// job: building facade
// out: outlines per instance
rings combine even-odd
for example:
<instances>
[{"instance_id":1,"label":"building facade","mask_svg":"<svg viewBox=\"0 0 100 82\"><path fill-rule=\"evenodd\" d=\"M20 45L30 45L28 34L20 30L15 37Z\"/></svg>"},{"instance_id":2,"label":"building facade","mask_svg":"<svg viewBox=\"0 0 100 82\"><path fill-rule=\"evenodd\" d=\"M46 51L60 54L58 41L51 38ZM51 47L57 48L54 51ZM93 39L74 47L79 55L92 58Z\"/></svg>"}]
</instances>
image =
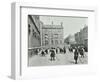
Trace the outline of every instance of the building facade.
<instances>
[{"instance_id":1,"label":"building facade","mask_svg":"<svg viewBox=\"0 0 100 82\"><path fill-rule=\"evenodd\" d=\"M75 33L75 39L77 44L81 44L88 45L88 26L84 26L84 28L80 30L80 32Z\"/></svg>"},{"instance_id":2,"label":"building facade","mask_svg":"<svg viewBox=\"0 0 100 82\"><path fill-rule=\"evenodd\" d=\"M41 42L40 29L40 23L39 16L28 15L28 48L39 47L41 46Z\"/></svg>"},{"instance_id":3,"label":"building facade","mask_svg":"<svg viewBox=\"0 0 100 82\"><path fill-rule=\"evenodd\" d=\"M78 33L75 33L75 40L77 44L80 44L80 32L76 32Z\"/></svg>"},{"instance_id":4,"label":"building facade","mask_svg":"<svg viewBox=\"0 0 100 82\"><path fill-rule=\"evenodd\" d=\"M42 38L41 41L42 39L41 43L42 41L42 46L51 47L61 47L63 44L64 43L63 38L63 27L61 22L61 25L52 25L54 24L50 25L43 25L42 30Z\"/></svg>"},{"instance_id":5,"label":"building facade","mask_svg":"<svg viewBox=\"0 0 100 82\"><path fill-rule=\"evenodd\" d=\"M59 25L54 25L53 23L50 25L45 25L40 21L39 16L33 15L28 15L28 48L31 49L35 48L36 47L61 47L62 46L64 42L63 35L63 27L62 23Z\"/></svg>"}]
</instances>

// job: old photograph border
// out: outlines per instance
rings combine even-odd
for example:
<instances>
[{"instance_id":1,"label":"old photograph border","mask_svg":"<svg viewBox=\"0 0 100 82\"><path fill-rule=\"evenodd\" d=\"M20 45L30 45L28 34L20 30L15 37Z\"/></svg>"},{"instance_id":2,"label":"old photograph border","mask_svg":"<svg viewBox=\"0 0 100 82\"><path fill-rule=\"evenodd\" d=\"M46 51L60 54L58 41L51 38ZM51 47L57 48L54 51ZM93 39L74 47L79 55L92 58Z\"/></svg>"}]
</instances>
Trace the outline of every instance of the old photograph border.
<instances>
[{"instance_id":1,"label":"old photograph border","mask_svg":"<svg viewBox=\"0 0 100 82\"><path fill-rule=\"evenodd\" d=\"M52 15L40 15L32 14L28 14L28 19L29 21L29 17L30 15L33 19L31 20L34 20L35 23L38 22L39 24L38 28L39 27L40 27L40 22L41 22L44 23L45 23L45 22L48 24L43 24L44 26L47 25L53 25L51 24L55 25L59 25L59 23L54 24L56 23L54 22L58 22L60 19L60 23L64 24L66 20L66 24L67 23L69 19L71 22L71 20L75 22L75 20L77 20L76 24L83 20L85 20L83 21L87 23L85 24L83 25L82 21L80 24L77 25L77 26L81 28L78 28L78 32L77 30L74 34L67 34L68 36L67 35L66 39L69 35L74 37L75 40L76 38L75 37L75 33L76 35L79 31L79 33L83 33L86 39L86 36L88 40L88 17L76 16L66 16ZM35 54L31 54L32 56L31 57L33 56L33 60L29 57L29 52L28 54L28 65L29 67L34 66L44 66L48 65L46 66L62 65L75 65L73 64L68 64L68 61L63 60L66 61L63 63L67 62L65 63L67 64L62 64L64 63L61 64L56 64L54 61L54 65L53 65L52 61L50 65L50 63L49 61L51 60L47 58L44 59L48 59L48 61L49 63L47 64L46 65L42 63L42 65L38 63L37 62L39 61L36 61L34 62L34 59L36 60L37 59L39 58L36 58L36 59L34 57L35 56L37 56ZM82 57L79 57L78 60L78 64L84 64L88 64L88 57L86 57L84 56L87 56L86 53L84 53L85 55L82 56L85 57L85 58L84 57L82 61ZM86 46L84 46L85 44L83 46L83 47L82 49L82 45L80 45L76 46L78 49L79 50L84 49L85 47L88 48L88 45ZM71 54L72 56L72 53L68 53L67 53L68 51L69 52L67 46L65 50L66 51L66 53L59 53L60 54L62 54L64 57L64 54L69 55L67 54ZM82 30L84 29L82 28L86 28L85 27L84 25L86 25L87 24L87 32L85 35ZM70 26L68 26L69 24L68 25L64 26L66 25L62 25L63 29L63 37L64 35L64 31L65 33L64 29ZM56 51L55 52L56 56L55 55L55 60L56 60L60 59L58 60L62 59L58 57L60 56L57 57L58 54L56 52ZM43 26L41 28L38 29L41 29L40 32L40 39L42 40L43 34L43 32L41 35L42 28ZM73 61L74 64L74 54L75 46L74 46L73 46L73 59L69 61ZM38 15L39 21L37 18L38 21L35 21L35 15L37 17ZM28 33L28 46L30 44L29 41L29 30ZM41 49L42 45L43 46L41 42L43 41L41 41L39 42L41 43L40 46L37 48ZM46 19L45 20L44 22L43 22L43 18L42 20L41 17ZM34 48L36 47L32 47L32 48L31 51L34 52L32 50L35 50L33 48ZM32 24L28 22L28 24L32 25ZM71 26L72 30L76 28L74 27L73 29ZM29 59L31 59L31 63L29 63L30 60ZM55 48L54 50L58 50L58 49ZM80 49L77 47L81 47L81 49ZM35 28L30 27L33 29ZM74 45L75 44L77 43L74 43L73 44ZM77 55L81 56L80 54ZM60 63L62 62L57 61ZM80 27L79 25L80 25L82 26ZM71 42L70 46L71 44L72 46L72 44ZM64 44L63 44L64 46L66 45ZM46 49L48 51L45 47L44 49ZM69 59L67 58L66 58L67 60ZM35 64L37 63L38 64L37 65ZM46 54L49 55L51 54ZM56 19L57 17L57 21ZM61 19L62 17L62 21ZM46 21L47 21L49 22L46 22ZM86 42L88 43L88 41ZM83 51L85 50L81 50ZM78 53L80 53L79 51ZM46 18L47 16L47 19ZM32 33L32 30L31 31ZM64 37L63 38L64 40ZM79 45L79 42L78 43ZM40 57L40 54L39 55ZM42 59L42 56L41 57ZM80 63L79 62L80 60ZM87 60L87 63L86 62Z\"/></svg>"}]
</instances>

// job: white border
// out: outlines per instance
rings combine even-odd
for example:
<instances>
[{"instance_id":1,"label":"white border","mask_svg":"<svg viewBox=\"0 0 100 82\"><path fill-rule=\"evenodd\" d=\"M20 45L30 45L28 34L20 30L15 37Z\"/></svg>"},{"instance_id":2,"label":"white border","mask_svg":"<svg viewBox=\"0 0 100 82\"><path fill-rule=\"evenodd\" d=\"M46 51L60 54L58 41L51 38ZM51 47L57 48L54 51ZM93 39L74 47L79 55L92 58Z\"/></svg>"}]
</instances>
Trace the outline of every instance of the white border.
<instances>
[{"instance_id":1,"label":"white border","mask_svg":"<svg viewBox=\"0 0 100 82\"><path fill-rule=\"evenodd\" d=\"M44 7L43 4L40 8L39 5L32 6L35 4L25 3L13 3L12 6L12 10L15 10L11 13L13 14L12 21L13 19L12 24L13 29L14 27L16 28L11 30L13 31L14 30L15 32L13 36L12 37L15 43L12 43L13 47L12 54L12 77L15 79L23 79L45 78L52 77L69 75L86 74L96 73L96 61L93 61L93 58L95 58L93 50L94 44L93 46L93 42L95 42L95 9L93 8L74 7L69 6L66 8L56 8L58 7L52 8ZM27 37L24 36L27 36L27 16L28 14L49 15L67 16L77 16L88 17L89 21L88 23L89 27L88 29L89 31L88 38L89 36L89 51L93 51L88 53L89 55L89 64L87 65L77 65L57 66L53 66L35 67L27 67L27 45L24 44L27 44ZM15 39L14 37L15 35Z\"/></svg>"}]
</instances>

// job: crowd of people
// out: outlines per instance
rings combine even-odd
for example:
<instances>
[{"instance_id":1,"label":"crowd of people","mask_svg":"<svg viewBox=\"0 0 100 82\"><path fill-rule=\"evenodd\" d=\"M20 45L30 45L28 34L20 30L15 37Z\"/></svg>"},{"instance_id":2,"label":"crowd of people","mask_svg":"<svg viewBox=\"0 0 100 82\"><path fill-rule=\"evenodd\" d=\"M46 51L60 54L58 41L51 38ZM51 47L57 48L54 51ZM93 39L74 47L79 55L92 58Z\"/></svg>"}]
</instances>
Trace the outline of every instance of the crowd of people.
<instances>
[{"instance_id":1,"label":"crowd of people","mask_svg":"<svg viewBox=\"0 0 100 82\"><path fill-rule=\"evenodd\" d=\"M38 55L42 56L42 57L46 55L50 55L51 59L51 61L54 61L55 60L55 56L58 54L65 54L66 52L66 48L64 47L62 48L58 47L56 48L53 47L49 48L36 48L31 50L31 55Z\"/></svg>"},{"instance_id":2,"label":"crowd of people","mask_svg":"<svg viewBox=\"0 0 100 82\"><path fill-rule=\"evenodd\" d=\"M86 51L84 46L76 46L74 47L69 47L69 51L74 53L74 57L75 63L76 65L79 57L80 54L81 58L84 58L85 54Z\"/></svg>"},{"instance_id":3,"label":"crowd of people","mask_svg":"<svg viewBox=\"0 0 100 82\"><path fill-rule=\"evenodd\" d=\"M61 48L60 47L54 48L55 47L47 48L36 48L31 51L31 55L36 54L34 55L39 55L43 57L47 55L51 56L50 57L50 60L53 61L55 61L55 58L57 54L64 54L68 55L66 53L68 49L69 52L74 54L73 57L74 61L75 59L75 64L79 63L77 62L78 60L79 55L83 58L84 58L84 54L85 50L84 47L80 46L72 48L74 47L70 47L72 46L66 48L65 46Z\"/></svg>"}]
</instances>

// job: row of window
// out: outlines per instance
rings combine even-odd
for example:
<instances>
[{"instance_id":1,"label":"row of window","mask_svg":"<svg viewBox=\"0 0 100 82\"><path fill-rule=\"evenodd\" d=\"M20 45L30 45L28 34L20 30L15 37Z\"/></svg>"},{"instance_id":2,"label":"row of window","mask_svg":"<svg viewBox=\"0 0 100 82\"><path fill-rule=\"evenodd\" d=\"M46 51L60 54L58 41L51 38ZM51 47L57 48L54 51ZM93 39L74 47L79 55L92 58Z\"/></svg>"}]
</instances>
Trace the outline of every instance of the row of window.
<instances>
[{"instance_id":1,"label":"row of window","mask_svg":"<svg viewBox=\"0 0 100 82\"><path fill-rule=\"evenodd\" d=\"M62 40L58 41L60 40L51 40L51 45L55 45L62 44ZM49 41L47 40L45 40L45 45L49 45Z\"/></svg>"},{"instance_id":2,"label":"row of window","mask_svg":"<svg viewBox=\"0 0 100 82\"><path fill-rule=\"evenodd\" d=\"M54 38L52 37L57 38L58 38L58 34L52 34L53 35L50 37ZM45 38L48 38L50 36L47 34L45 34Z\"/></svg>"}]
</instances>

